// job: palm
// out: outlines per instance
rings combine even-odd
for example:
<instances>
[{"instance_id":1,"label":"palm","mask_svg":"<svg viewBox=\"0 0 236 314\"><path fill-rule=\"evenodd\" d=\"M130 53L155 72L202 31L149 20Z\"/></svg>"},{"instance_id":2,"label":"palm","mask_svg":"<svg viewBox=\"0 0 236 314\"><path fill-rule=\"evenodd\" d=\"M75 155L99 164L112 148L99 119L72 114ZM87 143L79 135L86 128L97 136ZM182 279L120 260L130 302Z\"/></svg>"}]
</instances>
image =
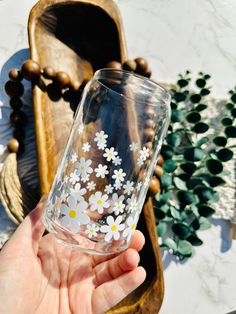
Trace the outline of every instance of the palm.
<instances>
[{"instance_id":1,"label":"palm","mask_svg":"<svg viewBox=\"0 0 236 314\"><path fill-rule=\"evenodd\" d=\"M27 232L23 230L24 222L8 244L1 253L0 264L0 277L2 279L0 283L0 313L27 313L48 314L61 313L65 314L74 313L87 313L96 314L103 313L117 303L143 282L145 276L145 272L141 267L136 268L139 261L138 251L143 247L143 237L138 233L135 235L132 247L118 256L102 257L85 254L78 251L74 251L57 243L55 239L52 235L48 235L41 238L43 227L37 222L32 233L31 246L29 243ZM8 281L7 288L7 293L4 300L2 291L6 291L6 280ZM8 276L4 282L4 277Z\"/></svg>"}]
</instances>

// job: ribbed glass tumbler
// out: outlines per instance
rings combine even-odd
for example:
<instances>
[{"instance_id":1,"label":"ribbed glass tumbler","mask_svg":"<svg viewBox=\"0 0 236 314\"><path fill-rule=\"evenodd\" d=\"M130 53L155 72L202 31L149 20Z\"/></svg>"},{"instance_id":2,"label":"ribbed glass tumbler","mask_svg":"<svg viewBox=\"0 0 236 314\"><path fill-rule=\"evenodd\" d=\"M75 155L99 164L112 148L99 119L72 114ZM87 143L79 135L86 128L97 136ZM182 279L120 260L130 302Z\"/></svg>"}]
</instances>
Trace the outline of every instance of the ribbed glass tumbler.
<instances>
[{"instance_id":1,"label":"ribbed glass tumbler","mask_svg":"<svg viewBox=\"0 0 236 314\"><path fill-rule=\"evenodd\" d=\"M86 86L81 99L64 153L56 174L47 202L43 217L44 223L49 232L53 233L60 242L68 246L93 254L108 254L121 251L127 248L137 224L147 191L150 179L156 163L163 139L167 131L170 118L170 95L165 89L149 79L121 70L103 69L96 72L93 79Z\"/></svg>"}]
</instances>

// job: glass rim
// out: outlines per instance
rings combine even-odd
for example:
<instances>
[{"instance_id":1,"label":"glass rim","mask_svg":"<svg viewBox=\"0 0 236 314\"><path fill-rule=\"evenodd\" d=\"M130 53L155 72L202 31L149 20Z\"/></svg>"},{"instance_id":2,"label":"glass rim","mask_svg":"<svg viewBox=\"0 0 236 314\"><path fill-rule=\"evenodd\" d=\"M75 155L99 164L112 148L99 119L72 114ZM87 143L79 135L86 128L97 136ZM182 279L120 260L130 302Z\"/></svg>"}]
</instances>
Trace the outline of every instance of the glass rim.
<instances>
[{"instance_id":1,"label":"glass rim","mask_svg":"<svg viewBox=\"0 0 236 314\"><path fill-rule=\"evenodd\" d=\"M100 69L95 71L94 75L92 79L97 79L100 73L104 73L108 72L113 73L111 72L118 73L123 73L136 78L141 82L147 82L157 88L157 90L161 91L161 92L166 95L164 101L167 106L171 99L171 95L169 91L161 85L153 80L144 76L138 74L133 72L127 71L122 69L102 68ZM99 81L98 81L104 88L108 89L112 89L114 93L118 94L121 98L122 97L129 99L133 99L132 98L128 96L118 92L107 86L103 83ZM154 106L156 106L153 104L149 104ZM155 94L155 93L156 92L152 93Z\"/></svg>"}]
</instances>

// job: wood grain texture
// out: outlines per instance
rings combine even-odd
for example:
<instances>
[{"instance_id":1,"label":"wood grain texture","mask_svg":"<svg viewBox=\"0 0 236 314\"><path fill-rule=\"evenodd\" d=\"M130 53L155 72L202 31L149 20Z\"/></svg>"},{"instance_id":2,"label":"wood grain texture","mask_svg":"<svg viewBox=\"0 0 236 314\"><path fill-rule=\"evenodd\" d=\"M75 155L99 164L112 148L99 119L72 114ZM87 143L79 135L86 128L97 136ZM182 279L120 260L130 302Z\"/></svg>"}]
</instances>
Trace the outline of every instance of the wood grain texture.
<instances>
[{"instance_id":1,"label":"wood grain texture","mask_svg":"<svg viewBox=\"0 0 236 314\"><path fill-rule=\"evenodd\" d=\"M111 59L123 62L128 59L123 29L119 12L113 0L74 0L70 1L60 0L41 0L32 9L29 17L28 30L31 58L39 63L41 67L50 66L57 71L66 71L72 79L81 82L92 77L94 71L105 66ZM63 100L53 101L49 98L47 93L35 85L33 92L36 140L41 193L48 193L50 189L54 176L68 137L73 120L73 113L69 103ZM147 278L143 284L113 309L108 312L109 314L142 313L147 314L158 313L163 299L164 291L163 276L161 259L156 232L156 228L151 199L147 199L141 215L138 228L144 233L146 240L145 246L141 253L141 263L147 271Z\"/></svg>"}]
</instances>

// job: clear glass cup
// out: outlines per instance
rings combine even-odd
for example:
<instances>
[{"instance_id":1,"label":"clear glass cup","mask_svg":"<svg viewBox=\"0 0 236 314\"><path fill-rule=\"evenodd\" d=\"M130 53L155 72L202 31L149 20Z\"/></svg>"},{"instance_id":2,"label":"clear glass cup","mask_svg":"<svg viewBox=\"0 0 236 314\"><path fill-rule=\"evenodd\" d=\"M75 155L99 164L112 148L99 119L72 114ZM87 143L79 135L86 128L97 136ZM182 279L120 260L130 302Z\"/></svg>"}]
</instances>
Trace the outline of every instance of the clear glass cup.
<instances>
[{"instance_id":1,"label":"clear glass cup","mask_svg":"<svg viewBox=\"0 0 236 314\"><path fill-rule=\"evenodd\" d=\"M153 81L141 76L121 70L103 69L96 72L92 80L86 85L78 108L67 144L50 192L43 216L44 223L49 232L54 234L60 242L70 247L94 254L109 254L121 251L127 248L137 224L145 199L150 179L152 175L164 137L168 128L170 117L170 96L168 92Z\"/></svg>"}]
</instances>

